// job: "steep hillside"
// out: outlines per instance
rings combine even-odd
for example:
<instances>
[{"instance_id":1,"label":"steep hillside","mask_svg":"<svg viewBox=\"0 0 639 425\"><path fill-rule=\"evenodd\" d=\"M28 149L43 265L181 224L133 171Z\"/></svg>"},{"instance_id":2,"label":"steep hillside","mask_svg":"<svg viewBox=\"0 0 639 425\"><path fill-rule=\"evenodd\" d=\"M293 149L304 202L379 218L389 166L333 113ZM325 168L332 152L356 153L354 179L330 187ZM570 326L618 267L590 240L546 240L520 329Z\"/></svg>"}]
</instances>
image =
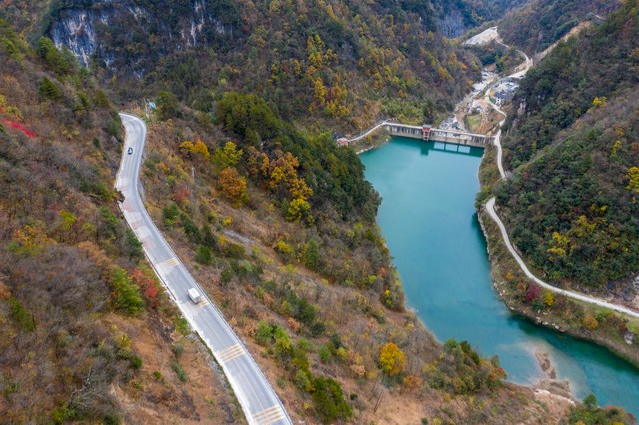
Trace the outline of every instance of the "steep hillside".
<instances>
[{"instance_id":1,"label":"steep hillside","mask_svg":"<svg viewBox=\"0 0 639 425\"><path fill-rule=\"evenodd\" d=\"M0 255L0 415L2 423L118 423L123 420L149 422L163 416L166 420L186 423L214 417L232 417L238 410L224 387L224 380L210 368L200 343L175 331L178 317L144 263L140 244L118 216L116 203L119 196L112 190L113 174L117 168L121 149L119 117L106 96L74 61L58 52L50 41L41 40L36 53L0 19ZM187 382L190 376L211 382L205 389Z\"/></svg>"},{"instance_id":2,"label":"steep hillside","mask_svg":"<svg viewBox=\"0 0 639 425\"><path fill-rule=\"evenodd\" d=\"M362 128L382 115L395 116L415 122L432 121L437 114L451 109L454 103L468 88L468 81L478 76L478 68L470 54L451 45L443 36L457 36L466 28L497 17L508 2L479 1L371 2L348 0L294 2L286 1L254 2L250 0L148 1L99 1L84 2L52 2L49 11L23 27L45 32L58 46L66 45L86 64L108 81L124 100L137 100L144 96L153 97L159 89L167 89L192 108L209 114L225 91L237 90L259 94L283 119L300 121L307 127L317 120L337 124L342 128ZM0 12L24 22L22 2L2 1L8 5Z\"/></svg>"},{"instance_id":3,"label":"steep hillside","mask_svg":"<svg viewBox=\"0 0 639 425\"><path fill-rule=\"evenodd\" d=\"M621 10L610 15L603 24L585 30L579 37L563 42L524 79L516 102L506 124L507 135L504 139L506 166L515 173L498 191L499 202L505 209L504 214L518 247L553 281L569 280L597 286L621 278L633 280L639 267L639 215L636 168L639 164L638 104L636 96L639 86L639 18L636 0L626 2Z\"/></svg>"},{"instance_id":4,"label":"steep hillside","mask_svg":"<svg viewBox=\"0 0 639 425\"><path fill-rule=\"evenodd\" d=\"M499 32L506 43L517 46L531 55L543 51L561 38L581 22L588 21L600 22L606 15L620 6L622 2L615 0L611 1L589 0L533 0L522 6L513 10L502 19L499 24Z\"/></svg>"},{"instance_id":5,"label":"steep hillside","mask_svg":"<svg viewBox=\"0 0 639 425\"><path fill-rule=\"evenodd\" d=\"M405 312L402 293L383 241L374 222L377 199L362 179L360 165L350 148L337 148L328 135L307 135L291 128L253 96L234 93L218 104L216 114L225 128L212 128L197 121L197 117L189 114L163 122L153 115L150 121L149 152L142 179L151 213L170 242L245 341L293 415L311 423L347 422L399 424L443 420L459 423L539 422L557 422L560 414L557 410L548 411L531 390L499 382L503 374L497 358L481 359L467 343L449 342L439 345L412 313ZM272 136L261 146L251 141L252 128L243 129L233 117L239 111L247 111L243 123L269 122ZM344 199L358 200L351 209L342 210ZM332 394L327 400L325 390L332 387Z\"/></svg>"},{"instance_id":6,"label":"steep hillside","mask_svg":"<svg viewBox=\"0 0 639 425\"><path fill-rule=\"evenodd\" d=\"M215 114L222 127L217 129L187 110L172 109L173 102L160 103L151 131L151 149L144 168L150 208L180 254L246 340L291 410L291 414L313 423L331 423L340 420L397 422L397 418L450 418L455 421L511 421L523 417L536 422L548 417L543 405L533 399L532 391L504 383L498 359L482 360L467 343L449 342L442 348L412 315L404 313L401 289L389 263L389 255L374 224L377 196L363 180L361 165L352 150L337 147L328 135L308 136L285 123L258 97L229 92L218 102ZM180 336L188 334L142 260L139 243L118 217L115 203L120 196L111 189L121 147L117 116L105 95L67 53L58 51L48 39L40 39L33 51L2 22L0 37L2 124L0 166L2 182L0 271L2 275L0 314L4 324L0 362L3 395L0 412L9 422L210 422L233 421L238 412L196 341ZM477 406L490 406L491 411L477 413ZM222 131L233 136L237 143L230 143Z\"/></svg>"},{"instance_id":7,"label":"steep hillside","mask_svg":"<svg viewBox=\"0 0 639 425\"><path fill-rule=\"evenodd\" d=\"M2 11L34 39L32 50L3 23L0 42L2 113L0 176L7 191L0 200L0 270L2 277L0 312L6 334L0 354L3 396L0 413L14 422L230 422L242 420L199 346L166 300L141 257L140 244L119 219L115 204L121 195L110 189L121 147L120 125L107 96L73 60L74 52L122 99L137 104L142 94L155 97L155 111L137 110L149 123L149 148L141 177L149 211L179 255L244 340L294 418L311 423L549 423L558 422L568 402L559 398L549 407L536 391L506 383L497 358L483 359L465 342L438 343L405 307L401 287L375 220L379 197L363 177L363 168L352 149L337 147L329 132L309 131L331 121L355 127L384 113L418 121L431 119L464 92L477 64L440 35L448 18L452 35L485 4L503 8L508 2L350 3L209 0L205 2L51 2L49 12L34 20L27 15L33 4L4 0ZM70 47L58 50L39 31Z\"/></svg>"}]
</instances>

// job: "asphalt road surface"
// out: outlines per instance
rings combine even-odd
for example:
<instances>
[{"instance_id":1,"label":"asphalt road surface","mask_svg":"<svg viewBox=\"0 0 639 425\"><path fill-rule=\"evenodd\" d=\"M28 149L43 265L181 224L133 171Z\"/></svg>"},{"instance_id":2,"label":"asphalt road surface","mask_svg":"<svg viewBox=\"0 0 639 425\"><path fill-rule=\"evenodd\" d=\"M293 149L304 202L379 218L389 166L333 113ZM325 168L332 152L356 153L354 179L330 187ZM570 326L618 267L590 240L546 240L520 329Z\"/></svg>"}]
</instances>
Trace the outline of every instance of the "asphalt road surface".
<instances>
[{"instance_id":1,"label":"asphalt road surface","mask_svg":"<svg viewBox=\"0 0 639 425\"><path fill-rule=\"evenodd\" d=\"M534 276L512 245L507 232L505 226L495 211L495 197L493 197L486 202L486 209L489 215L498 226L501 232L503 240L510 253L515 259L526 276L534 281L539 285L553 292L561 294L571 298L610 309L639 319L639 313L631 309L624 306L608 302L604 300L569 290L558 288L547 283Z\"/></svg>"},{"instance_id":2,"label":"asphalt road surface","mask_svg":"<svg viewBox=\"0 0 639 425\"><path fill-rule=\"evenodd\" d=\"M282 403L239 337L235 334L222 315L175 254L151 219L145 208L138 191L138 178L147 131L144 122L136 116L121 113L120 116L126 129L126 140L121 164L116 181L116 188L122 192L125 198L120 207L127 222L142 243L145 254L163 284L183 315L209 348L222 368L243 410L249 425L283 425L292 423ZM189 288L196 288L204 299L196 305L189 297L187 292ZM129 147L133 148L132 153L128 153Z\"/></svg>"}]
</instances>

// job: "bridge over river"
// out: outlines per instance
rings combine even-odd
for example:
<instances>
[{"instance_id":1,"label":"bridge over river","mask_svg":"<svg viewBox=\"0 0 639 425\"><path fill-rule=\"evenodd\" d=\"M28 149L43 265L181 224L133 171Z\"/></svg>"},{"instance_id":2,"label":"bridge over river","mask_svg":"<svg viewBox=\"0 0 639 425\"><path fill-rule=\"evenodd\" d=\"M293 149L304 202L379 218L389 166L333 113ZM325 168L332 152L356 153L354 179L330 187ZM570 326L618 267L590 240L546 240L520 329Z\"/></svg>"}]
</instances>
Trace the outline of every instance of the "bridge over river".
<instances>
[{"instance_id":1,"label":"bridge over river","mask_svg":"<svg viewBox=\"0 0 639 425\"><path fill-rule=\"evenodd\" d=\"M451 130L434 128L430 125L416 126L403 124L390 121L382 121L366 132L356 137L350 139L346 138L341 138L336 141L341 147L362 139L378 129L384 127L391 136L395 136L419 139L426 141L435 141L459 145L478 147L482 148L493 142L493 137L480 134L469 133L453 129Z\"/></svg>"}]
</instances>

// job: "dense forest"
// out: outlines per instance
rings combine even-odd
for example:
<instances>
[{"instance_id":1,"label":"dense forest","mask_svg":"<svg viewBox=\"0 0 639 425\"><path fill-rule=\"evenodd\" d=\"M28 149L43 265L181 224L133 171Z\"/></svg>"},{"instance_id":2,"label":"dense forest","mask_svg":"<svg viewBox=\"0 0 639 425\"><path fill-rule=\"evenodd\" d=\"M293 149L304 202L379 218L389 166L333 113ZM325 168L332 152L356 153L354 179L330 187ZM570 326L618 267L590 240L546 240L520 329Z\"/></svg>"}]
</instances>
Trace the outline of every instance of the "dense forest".
<instances>
[{"instance_id":1,"label":"dense forest","mask_svg":"<svg viewBox=\"0 0 639 425\"><path fill-rule=\"evenodd\" d=\"M150 127L151 153L145 165L144 181L148 207L172 245L179 248L180 256L193 264L193 272L209 293L217 294L225 316L238 325L239 332L265 354L261 360L264 370L293 387L285 394L296 405L313 406L303 417L327 423L352 418L375 418L371 403L357 397L366 388L397 403L415 397L427 397L437 407L440 391L453 392L466 407L475 397L500 408L488 417L511 418L520 402L502 399L504 373L497 358L483 359L465 342L449 341L442 349L412 315L405 313L402 287L391 265L390 256L374 220L379 198L363 177L361 164L350 147L338 147L328 134L310 136L286 124L257 96L233 92L225 94L214 111L219 128L200 122L183 111L181 117L169 114L162 104ZM524 403L527 415L534 418L541 414L536 403ZM461 421L473 412L464 408L449 414ZM333 394L328 400L321 397L327 388ZM435 407L429 417L438 417L441 408ZM378 382L383 382L386 389L374 390ZM428 389L436 391L428 397L423 393Z\"/></svg>"},{"instance_id":2,"label":"dense forest","mask_svg":"<svg viewBox=\"0 0 639 425\"><path fill-rule=\"evenodd\" d=\"M629 1L617 12L612 13L602 24L586 29L579 35L559 44L523 81L512 111L504 127L507 132L504 141L506 167L513 170L513 175L498 191L499 204L505 207L504 215L517 245L553 281L574 280L592 285L600 285L609 281L632 276L639 268L639 208L637 204L637 167L639 163L639 130L637 92L639 81L639 18L637 1Z\"/></svg>"},{"instance_id":3,"label":"dense forest","mask_svg":"<svg viewBox=\"0 0 639 425\"><path fill-rule=\"evenodd\" d=\"M214 111L216 103L226 91L241 91L258 95L285 120L301 121L307 127L316 121L329 122L344 129L363 128L382 116L393 116L414 122L433 122L435 113L451 110L454 103L468 88L468 81L478 76L479 68L472 56L451 44L443 35L459 35L463 29L497 17L508 2L477 1L373 2L339 0L298 2L276 0L267 2L217 0L160 2L123 0L115 2L52 2L49 12L30 20L20 13L20 4L9 4L0 12L25 27L46 34L59 45L65 44L124 100L154 97L158 90L169 90L182 102L206 116Z\"/></svg>"},{"instance_id":4,"label":"dense forest","mask_svg":"<svg viewBox=\"0 0 639 425\"><path fill-rule=\"evenodd\" d=\"M572 29L583 22L600 22L609 12L616 10L622 3L618 1L582 0L535 0L526 3L521 7L514 9L499 21L499 32L506 43L514 45L522 49L531 55L543 51L559 40Z\"/></svg>"}]
</instances>

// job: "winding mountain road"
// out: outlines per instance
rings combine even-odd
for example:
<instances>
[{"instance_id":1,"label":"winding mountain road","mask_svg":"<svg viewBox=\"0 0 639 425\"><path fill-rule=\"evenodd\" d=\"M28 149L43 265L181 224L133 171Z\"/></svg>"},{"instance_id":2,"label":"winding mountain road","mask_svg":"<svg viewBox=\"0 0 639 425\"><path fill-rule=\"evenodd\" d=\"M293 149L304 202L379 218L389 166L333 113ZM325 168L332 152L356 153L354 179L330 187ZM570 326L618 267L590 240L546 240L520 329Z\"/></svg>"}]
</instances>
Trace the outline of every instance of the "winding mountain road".
<instances>
[{"instance_id":1,"label":"winding mountain road","mask_svg":"<svg viewBox=\"0 0 639 425\"><path fill-rule=\"evenodd\" d=\"M489 105L505 118L499 122L499 129L494 137L493 142L497 149L497 163L501 178L505 180L507 176L503 167L503 150L501 144L501 137L502 133L501 129L504 125L507 114L496 105L490 101L489 97L490 89L486 90L485 99ZM523 70L514 73L504 78L518 78L526 74L532 66L533 62L524 51L514 49L524 57L525 62L525 66ZM511 48L501 41L497 32L497 27L494 27L496 35L496 42L507 48Z\"/></svg>"},{"instance_id":2,"label":"winding mountain road","mask_svg":"<svg viewBox=\"0 0 639 425\"><path fill-rule=\"evenodd\" d=\"M624 306L607 302L599 298L589 296L573 291L558 288L539 279L529 270L525 263L512 244L504 224L495 211L495 197L493 197L485 204L486 210L493 221L497 224L500 229L504 243L513 257L517 262L526 276L538 284L538 285L551 291L574 299L607 308L639 319L639 312L633 310ZM501 143L500 141L502 132L501 128L505 122L506 113L498 107L488 100L491 107L504 116L504 120L500 121L499 125L499 129L494 138L494 144L497 148L497 163L501 178L505 180L507 176L503 167L503 156ZM506 78L524 76L532 66L533 62L522 50L516 50L525 58L525 68L521 71L512 74ZM497 42L507 48L509 48L509 46L500 41L497 34ZM486 90L486 97L488 97L489 90Z\"/></svg>"},{"instance_id":3,"label":"winding mountain road","mask_svg":"<svg viewBox=\"0 0 639 425\"><path fill-rule=\"evenodd\" d=\"M495 197L487 200L486 207L487 212L500 229L504 242L509 251L527 277L536 282L538 285L551 291L574 299L593 304L635 317L639 319L639 313L623 306L610 303L598 298L584 295L580 293L555 287L543 281L532 274L520 256L514 248L510 240L504 224L498 216L495 210Z\"/></svg>"},{"instance_id":4,"label":"winding mountain road","mask_svg":"<svg viewBox=\"0 0 639 425\"><path fill-rule=\"evenodd\" d=\"M115 186L123 193L125 198L120 207L127 222L143 245L145 254L165 288L191 326L199 335L214 355L224 372L250 425L277 425L292 424L284 406L241 340L234 332L223 316L176 255L153 222L146 209L138 191L138 179L147 132L146 126L141 119L133 115L121 113L120 116L126 129L126 138L124 151ZM187 292L189 288L196 288L205 297L198 305L191 301ZM130 147L134 151L130 154L126 153Z\"/></svg>"}]
</instances>

